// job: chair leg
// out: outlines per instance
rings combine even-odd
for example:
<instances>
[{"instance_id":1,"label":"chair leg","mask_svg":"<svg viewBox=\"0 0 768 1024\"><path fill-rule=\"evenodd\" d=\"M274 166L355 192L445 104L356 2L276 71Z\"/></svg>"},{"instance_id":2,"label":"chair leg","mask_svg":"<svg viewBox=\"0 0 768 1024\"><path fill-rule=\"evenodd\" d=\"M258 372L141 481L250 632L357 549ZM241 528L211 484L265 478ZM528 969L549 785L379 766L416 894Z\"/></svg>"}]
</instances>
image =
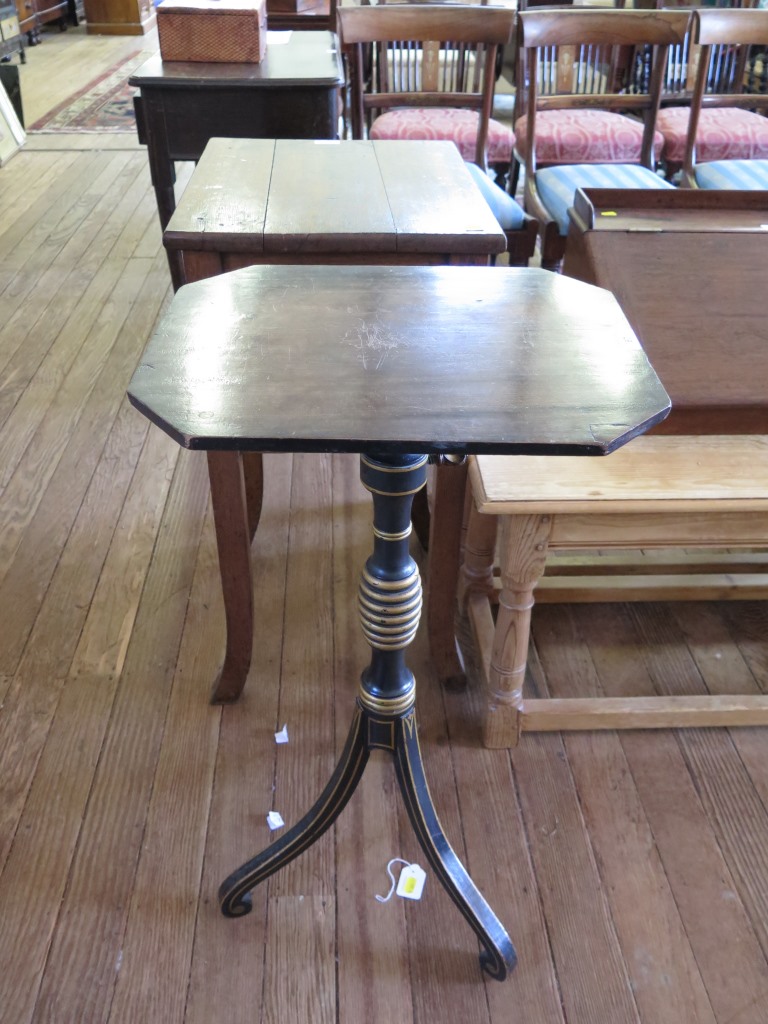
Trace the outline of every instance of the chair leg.
<instances>
[{"instance_id":1,"label":"chair leg","mask_svg":"<svg viewBox=\"0 0 768 1024\"><path fill-rule=\"evenodd\" d=\"M506 163L495 163L490 165L495 177L495 184L504 190L506 190L510 171L510 164Z\"/></svg>"},{"instance_id":2,"label":"chair leg","mask_svg":"<svg viewBox=\"0 0 768 1024\"><path fill-rule=\"evenodd\" d=\"M566 249L566 238L560 235L558 225L553 221L549 221L541 225L540 237L541 241L541 268L560 273Z\"/></svg>"},{"instance_id":3,"label":"chair leg","mask_svg":"<svg viewBox=\"0 0 768 1024\"><path fill-rule=\"evenodd\" d=\"M501 527L500 548L502 587L492 649L488 682L488 698L483 734L486 747L505 747L517 745L521 730L521 716L523 709L523 687L527 663L534 588L544 571L551 530L551 516L504 516Z\"/></svg>"},{"instance_id":4,"label":"chair leg","mask_svg":"<svg viewBox=\"0 0 768 1024\"><path fill-rule=\"evenodd\" d=\"M521 165L519 161L513 156L508 181L508 192L513 198L516 194L519 182Z\"/></svg>"}]
</instances>

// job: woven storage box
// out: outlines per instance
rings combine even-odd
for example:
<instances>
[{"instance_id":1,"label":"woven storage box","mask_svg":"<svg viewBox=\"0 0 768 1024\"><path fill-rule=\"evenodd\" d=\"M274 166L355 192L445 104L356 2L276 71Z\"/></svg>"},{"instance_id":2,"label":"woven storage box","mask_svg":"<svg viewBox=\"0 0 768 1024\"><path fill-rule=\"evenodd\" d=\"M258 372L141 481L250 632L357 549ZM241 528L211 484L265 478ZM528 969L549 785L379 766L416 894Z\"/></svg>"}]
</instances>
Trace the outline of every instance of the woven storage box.
<instances>
[{"instance_id":1,"label":"woven storage box","mask_svg":"<svg viewBox=\"0 0 768 1024\"><path fill-rule=\"evenodd\" d=\"M166 61L257 63L263 59L266 49L266 0L164 0L157 8L157 21L161 58Z\"/></svg>"}]
</instances>

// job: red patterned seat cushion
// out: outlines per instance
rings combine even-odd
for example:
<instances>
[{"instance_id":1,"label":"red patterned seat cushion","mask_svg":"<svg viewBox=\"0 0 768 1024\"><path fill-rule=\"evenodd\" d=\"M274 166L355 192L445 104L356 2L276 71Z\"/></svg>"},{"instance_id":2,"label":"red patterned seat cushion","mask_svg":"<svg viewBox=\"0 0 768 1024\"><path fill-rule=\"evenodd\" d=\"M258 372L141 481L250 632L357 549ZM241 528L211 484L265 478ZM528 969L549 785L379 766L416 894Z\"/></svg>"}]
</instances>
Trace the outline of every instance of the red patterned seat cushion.
<instances>
[{"instance_id":1,"label":"red patterned seat cushion","mask_svg":"<svg viewBox=\"0 0 768 1024\"><path fill-rule=\"evenodd\" d=\"M464 160L474 161L479 114L475 111L452 108L397 108L379 116L373 122L369 134L372 139L446 140L455 142ZM489 163L510 163L515 139L510 128L490 118L488 134L487 157Z\"/></svg>"},{"instance_id":2,"label":"red patterned seat cushion","mask_svg":"<svg viewBox=\"0 0 768 1024\"><path fill-rule=\"evenodd\" d=\"M732 159L768 159L768 118L755 113L735 108L711 108L701 110L696 139L696 162ZM663 158L669 162L682 163L684 154L690 107L670 107L660 110L657 119L657 126L665 138Z\"/></svg>"},{"instance_id":3,"label":"red patterned seat cushion","mask_svg":"<svg viewBox=\"0 0 768 1024\"><path fill-rule=\"evenodd\" d=\"M539 165L555 165L579 163L638 163L641 155L643 124L636 119L607 111L578 109L564 110L537 111L535 127L536 139L536 160ZM527 124L525 116L516 122L515 131L518 152L525 153L527 141ZM654 150L657 160L660 155L664 138L658 131L654 138Z\"/></svg>"}]
</instances>

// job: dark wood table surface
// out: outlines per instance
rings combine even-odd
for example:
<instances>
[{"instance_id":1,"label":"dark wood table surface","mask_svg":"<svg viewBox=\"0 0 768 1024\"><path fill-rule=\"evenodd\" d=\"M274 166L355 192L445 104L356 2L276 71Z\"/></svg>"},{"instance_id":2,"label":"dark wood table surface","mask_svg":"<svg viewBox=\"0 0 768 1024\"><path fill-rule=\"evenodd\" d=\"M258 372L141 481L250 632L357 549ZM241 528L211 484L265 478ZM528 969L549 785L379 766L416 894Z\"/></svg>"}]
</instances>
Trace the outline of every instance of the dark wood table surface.
<instances>
[{"instance_id":1,"label":"dark wood table surface","mask_svg":"<svg viewBox=\"0 0 768 1024\"><path fill-rule=\"evenodd\" d=\"M135 100L139 140L146 145L161 225L164 230L175 207L175 160L198 161L211 137L332 139L338 136L339 102L344 76L336 35L323 31L269 33L266 55L263 62L234 64L163 62L158 54L145 63L129 79L131 85L141 89Z\"/></svg>"},{"instance_id":2,"label":"dark wood table surface","mask_svg":"<svg viewBox=\"0 0 768 1024\"><path fill-rule=\"evenodd\" d=\"M452 143L437 141L349 141L341 142L213 138L208 144L163 235L169 258L180 258L182 280L186 283L256 263L431 263L484 264L505 250L506 238Z\"/></svg>"},{"instance_id":3,"label":"dark wood table surface","mask_svg":"<svg viewBox=\"0 0 768 1024\"><path fill-rule=\"evenodd\" d=\"M133 404L187 448L210 449L209 467L227 622L227 655L214 691L218 699L235 698L245 682L252 651L250 540L257 526L263 487L261 451L361 451L375 444L390 450L445 454L480 452L605 453L664 417L668 400L611 294L539 270L335 266L255 266L183 287L134 375L129 392ZM435 665L442 679L461 674L452 636L466 465L438 465L430 535L428 629Z\"/></svg>"},{"instance_id":4,"label":"dark wood table surface","mask_svg":"<svg viewBox=\"0 0 768 1024\"><path fill-rule=\"evenodd\" d=\"M502 453L605 454L662 419L668 412L668 398L612 295L545 271L466 267L344 267L323 266L255 266L187 286L179 292L135 373L128 392L133 403L186 448L225 451L361 452L369 449L434 454Z\"/></svg>"},{"instance_id":5,"label":"dark wood table surface","mask_svg":"<svg viewBox=\"0 0 768 1024\"><path fill-rule=\"evenodd\" d=\"M766 318L766 267L768 263L768 192L715 192L703 190L660 190L652 191L587 189L577 192L564 264L564 274L613 291L672 399L673 413L656 431L670 433L765 433L768 428L768 329Z\"/></svg>"}]
</instances>

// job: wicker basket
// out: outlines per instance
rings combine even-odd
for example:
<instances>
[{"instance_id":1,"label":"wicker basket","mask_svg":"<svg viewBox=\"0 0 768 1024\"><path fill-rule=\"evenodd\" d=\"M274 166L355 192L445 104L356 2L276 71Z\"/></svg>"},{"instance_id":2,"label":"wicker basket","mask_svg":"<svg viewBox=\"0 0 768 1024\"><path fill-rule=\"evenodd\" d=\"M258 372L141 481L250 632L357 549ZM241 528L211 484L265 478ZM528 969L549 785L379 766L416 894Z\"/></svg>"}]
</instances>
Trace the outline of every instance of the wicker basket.
<instances>
[{"instance_id":1,"label":"wicker basket","mask_svg":"<svg viewBox=\"0 0 768 1024\"><path fill-rule=\"evenodd\" d=\"M182 61L228 63L258 63L263 59L266 49L266 0L166 0L157 7L157 20L161 58L165 61Z\"/></svg>"}]
</instances>

